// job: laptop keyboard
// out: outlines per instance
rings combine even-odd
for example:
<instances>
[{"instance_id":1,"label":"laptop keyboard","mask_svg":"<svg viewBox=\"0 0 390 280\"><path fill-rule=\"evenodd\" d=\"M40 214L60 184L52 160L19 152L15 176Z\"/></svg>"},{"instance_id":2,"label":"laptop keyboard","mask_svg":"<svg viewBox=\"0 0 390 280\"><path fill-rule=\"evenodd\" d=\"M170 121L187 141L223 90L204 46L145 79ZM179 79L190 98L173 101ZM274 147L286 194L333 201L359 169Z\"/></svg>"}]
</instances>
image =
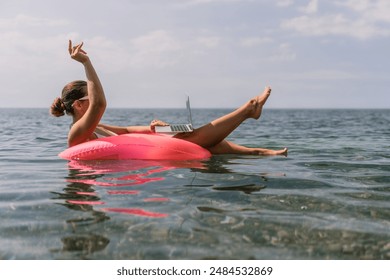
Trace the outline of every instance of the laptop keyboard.
<instances>
[{"instance_id":1,"label":"laptop keyboard","mask_svg":"<svg viewBox=\"0 0 390 280\"><path fill-rule=\"evenodd\" d=\"M191 130L185 125L171 125L172 132L173 131L179 131L190 132Z\"/></svg>"}]
</instances>

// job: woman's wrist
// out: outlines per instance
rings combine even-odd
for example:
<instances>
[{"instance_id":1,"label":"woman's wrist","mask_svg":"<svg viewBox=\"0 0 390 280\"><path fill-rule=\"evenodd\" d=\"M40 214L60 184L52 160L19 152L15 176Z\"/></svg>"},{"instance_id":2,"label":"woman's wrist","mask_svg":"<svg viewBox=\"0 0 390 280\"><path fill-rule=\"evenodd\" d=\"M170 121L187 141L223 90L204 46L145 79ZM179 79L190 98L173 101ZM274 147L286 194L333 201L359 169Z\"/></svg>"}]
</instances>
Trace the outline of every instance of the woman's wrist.
<instances>
[{"instance_id":1,"label":"woman's wrist","mask_svg":"<svg viewBox=\"0 0 390 280\"><path fill-rule=\"evenodd\" d=\"M85 57L87 58L83 61L81 63L85 66L89 64L91 64L91 62L89 58L90 57Z\"/></svg>"}]
</instances>

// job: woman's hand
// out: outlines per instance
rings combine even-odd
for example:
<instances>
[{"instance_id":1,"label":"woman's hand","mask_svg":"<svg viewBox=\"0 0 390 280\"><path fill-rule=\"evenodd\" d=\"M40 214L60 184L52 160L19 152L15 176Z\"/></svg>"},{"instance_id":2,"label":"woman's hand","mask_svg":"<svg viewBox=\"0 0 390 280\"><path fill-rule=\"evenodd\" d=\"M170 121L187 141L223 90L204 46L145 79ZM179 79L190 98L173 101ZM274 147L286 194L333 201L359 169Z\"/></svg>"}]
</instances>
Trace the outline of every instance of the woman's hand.
<instances>
[{"instance_id":1,"label":"woman's hand","mask_svg":"<svg viewBox=\"0 0 390 280\"><path fill-rule=\"evenodd\" d=\"M155 132L155 127L158 126L165 126L169 125L169 124L160 120L155 120L157 119L153 120L152 120L150 124L150 128L152 132Z\"/></svg>"},{"instance_id":2,"label":"woman's hand","mask_svg":"<svg viewBox=\"0 0 390 280\"><path fill-rule=\"evenodd\" d=\"M75 46L72 46L72 42L70 39L69 42L68 50L71 57L73 59L83 64L89 60L89 57L88 57L86 52L82 49L83 43L82 41L82 43Z\"/></svg>"}]
</instances>

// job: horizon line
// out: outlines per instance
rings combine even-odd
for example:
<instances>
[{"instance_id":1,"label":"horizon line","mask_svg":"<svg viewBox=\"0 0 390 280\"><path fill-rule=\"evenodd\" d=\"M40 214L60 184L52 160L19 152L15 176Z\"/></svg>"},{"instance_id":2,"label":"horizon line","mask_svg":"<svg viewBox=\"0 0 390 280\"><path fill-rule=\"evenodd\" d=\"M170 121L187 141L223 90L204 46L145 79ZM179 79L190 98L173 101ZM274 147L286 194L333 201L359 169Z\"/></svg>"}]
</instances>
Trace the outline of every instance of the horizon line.
<instances>
[{"instance_id":1,"label":"horizon line","mask_svg":"<svg viewBox=\"0 0 390 280\"><path fill-rule=\"evenodd\" d=\"M390 109L390 108L380 107L333 107L335 108L327 107L270 107L266 108L263 108L263 110L386 110ZM186 109L181 107L119 107L113 106L115 107L106 108L106 110L115 109L164 109L162 110L169 109ZM41 107L27 107L0 106L0 109L45 109L49 110L51 108ZM211 109L215 110L222 109L237 109L234 107L193 107L190 109Z\"/></svg>"}]
</instances>

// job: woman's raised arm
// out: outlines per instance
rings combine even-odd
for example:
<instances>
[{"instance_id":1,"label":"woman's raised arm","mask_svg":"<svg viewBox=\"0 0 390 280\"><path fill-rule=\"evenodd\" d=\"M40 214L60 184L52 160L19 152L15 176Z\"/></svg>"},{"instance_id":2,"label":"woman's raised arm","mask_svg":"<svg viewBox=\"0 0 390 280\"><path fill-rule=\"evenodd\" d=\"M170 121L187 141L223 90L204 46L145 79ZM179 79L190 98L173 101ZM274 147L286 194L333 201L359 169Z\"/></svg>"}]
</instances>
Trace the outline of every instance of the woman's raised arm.
<instances>
[{"instance_id":1,"label":"woman's raised arm","mask_svg":"<svg viewBox=\"0 0 390 280\"><path fill-rule=\"evenodd\" d=\"M87 81L87 88L88 102L83 102L80 100L76 100L73 104L73 108L75 113L74 116L73 124L68 135L68 145L73 146L89 140L100 121L104 113L106 106L106 101L103 89L97 74L86 52L82 48L84 43L74 46L73 47L70 39L68 50L71 58L83 64L85 70Z\"/></svg>"}]
</instances>

